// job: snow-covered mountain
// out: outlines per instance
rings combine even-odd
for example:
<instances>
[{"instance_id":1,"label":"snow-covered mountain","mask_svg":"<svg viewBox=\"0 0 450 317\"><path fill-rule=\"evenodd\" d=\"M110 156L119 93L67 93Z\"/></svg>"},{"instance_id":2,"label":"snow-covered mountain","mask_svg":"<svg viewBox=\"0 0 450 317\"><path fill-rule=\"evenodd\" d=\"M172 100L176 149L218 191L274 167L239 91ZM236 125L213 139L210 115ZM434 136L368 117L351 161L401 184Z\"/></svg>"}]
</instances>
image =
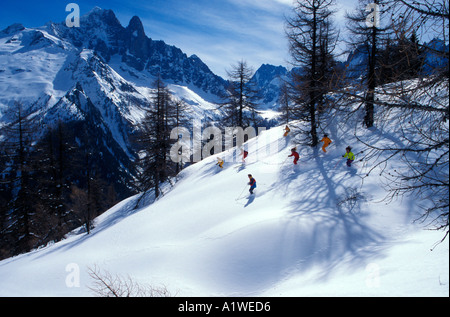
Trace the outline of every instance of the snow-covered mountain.
<instances>
[{"instance_id":1,"label":"snow-covered mountain","mask_svg":"<svg viewBox=\"0 0 450 317\"><path fill-rule=\"evenodd\" d=\"M299 147L300 161L296 167L288 156L290 148L297 145L295 138L283 137L283 127L273 128L246 143L249 153L246 164L242 165L236 148L210 157L183 170L174 186L165 185L163 196L151 204L144 202L136 209L138 196L130 197L97 218L91 234L75 231L63 241L0 262L0 296L92 296L98 285L92 275L93 271L111 282L120 276L125 282L129 276L135 283L164 289L172 296L449 296L449 268L448 240L436 246L444 233L426 230L425 223L413 222L421 212L414 196L387 203L382 200L386 194L380 182L379 170L372 171L369 177L364 177L371 167L371 160L356 160L354 168L347 168L341 158L343 148L348 144L355 144L354 152L358 153L365 148L352 137L351 125L340 125L344 120L337 115L330 117L333 128L329 134L333 142L325 154L319 148ZM359 136L370 139L374 145L384 142L382 135L396 139L399 132L396 128L397 117L393 116L377 134L365 129ZM255 177L257 184L255 195L248 195L248 173ZM396 159L380 169L398 169L402 166ZM221 170L216 164L218 156L226 161Z\"/></svg>"},{"instance_id":2,"label":"snow-covered mountain","mask_svg":"<svg viewBox=\"0 0 450 317\"><path fill-rule=\"evenodd\" d=\"M417 47L419 53L418 58L421 59L422 67L420 71L424 76L432 75L436 69L443 69L448 68L449 62L448 58L449 46L442 40L438 39L434 39ZM340 63L345 70L347 79L352 80L360 80L361 74L367 73L367 68L370 49L364 45L360 45L349 54L345 62Z\"/></svg>"},{"instance_id":3,"label":"snow-covered mountain","mask_svg":"<svg viewBox=\"0 0 450 317\"><path fill-rule=\"evenodd\" d=\"M84 89L97 106L99 100L110 99L118 110L128 120L137 118L129 115L137 108L148 103L148 91L138 87L151 87L153 81L159 74L167 84L184 86L208 101L214 101L227 84L221 77L214 75L197 56L186 56L180 49L166 44L162 41L153 41L145 35L142 24L138 17L133 17L126 28L122 27L112 11L97 8L81 18L81 26L77 28L69 28L63 23L50 23L40 28L28 29L19 24L13 25L0 32L0 56L1 60L0 79L1 98L0 107L4 108L14 101L20 101L26 104L36 104L36 108L46 111L50 106L54 106L61 98L78 85ZM95 86L101 86L102 91L96 91Z\"/></svg>"},{"instance_id":4,"label":"snow-covered mountain","mask_svg":"<svg viewBox=\"0 0 450 317\"><path fill-rule=\"evenodd\" d=\"M143 116L144 110L150 102L153 83L157 76L161 77L175 97L182 99L190 106L188 113L192 119L200 119L204 121L215 121L220 113L217 103L221 101L228 82L212 72L196 55L188 56L176 47L147 37L140 19L134 16L126 27L122 26L112 11L95 8L81 18L80 27L67 27L65 23L50 23L40 28L27 28L20 24L14 24L0 32L0 122L4 121L2 114L15 103L19 102L37 116L42 126L50 126L59 120L66 122L91 120L89 126L100 127L103 137L94 141L102 147L100 151L110 153L119 160L118 165L127 168L133 160L136 151L132 147L129 137ZM263 91L263 102L271 106L277 103L276 87L279 75L285 72L284 68L264 65L255 73L255 80Z\"/></svg>"},{"instance_id":5,"label":"snow-covered mountain","mask_svg":"<svg viewBox=\"0 0 450 317\"><path fill-rule=\"evenodd\" d=\"M180 49L166 44L162 41L153 41L145 35L141 21L134 16L127 27L122 27L112 11L96 8L81 18L80 28L69 28L63 23L51 23L39 28L26 28L20 24L15 24L0 32L0 123L8 120L1 115L18 102L39 121L40 127L53 126L60 120L66 122L85 122L94 137L91 141L97 148L98 152L112 154L108 162L124 172L118 177L124 184L130 181L129 169L136 153L129 138L142 118L145 109L151 101L153 81L159 74L176 97L185 100L189 107L188 114L193 118L200 118L204 120L213 120L220 112L214 102L219 99L218 94L225 89L226 81L212 73L206 65L196 56L187 56ZM46 133L45 129L39 129L38 133Z\"/></svg>"},{"instance_id":6,"label":"snow-covered mountain","mask_svg":"<svg viewBox=\"0 0 450 317\"><path fill-rule=\"evenodd\" d=\"M263 108L268 109L272 109L276 108L279 103L280 88L283 83L283 80L287 80L288 71L285 67L281 66L276 66L267 64L263 64L255 73L252 79L260 90L260 94L262 97L262 102Z\"/></svg>"},{"instance_id":7,"label":"snow-covered mountain","mask_svg":"<svg viewBox=\"0 0 450 317\"><path fill-rule=\"evenodd\" d=\"M189 57L178 48L167 44L162 41L155 41L146 36L142 23L138 17L134 16L127 27L122 26L112 11L95 8L80 20L80 28L69 28L63 23L50 25L51 33L59 37L66 39L78 48L90 49L98 53L108 65L112 60L117 60L134 70L117 68L118 73L124 72L131 76L140 77L141 72L155 77L159 75L164 81L187 86L196 90L216 95L222 90L226 83L221 77L213 74L205 64L195 55Z\"/></svg>"}]
</instances>

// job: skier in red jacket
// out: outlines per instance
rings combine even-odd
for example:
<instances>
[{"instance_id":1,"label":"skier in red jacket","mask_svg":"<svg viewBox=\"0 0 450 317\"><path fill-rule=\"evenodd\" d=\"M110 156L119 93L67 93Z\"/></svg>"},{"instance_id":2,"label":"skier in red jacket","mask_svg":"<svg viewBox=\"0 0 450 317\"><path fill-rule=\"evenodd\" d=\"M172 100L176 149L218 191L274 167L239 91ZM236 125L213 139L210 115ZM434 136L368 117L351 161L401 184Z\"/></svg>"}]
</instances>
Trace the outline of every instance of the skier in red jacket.
<instances>
[{"instance_id":1,"label":"skier in red jacket","mask_svg":"<svg viewBox=\"0 0 450 317\"><path fill-rule=\"evenodd\" d=\"M242 162L245 162L245 160L248 155L248 151L247 151L242 148L241 149L241 154L239 155L242 155Z\"/></svg>"},{"instance_id":2,"label":"skier in red jacket","mask_svg":"<svg viewBox=\"0 0 450 317\"><path fill-rule=\"evenodd\" d=\"M292 148L291 151L291 155L287 156L290 157L294 156L294 158L293 162L296 166L299 159L299 155L296 150L296 148Z\"/></svg>"}]
</instances>

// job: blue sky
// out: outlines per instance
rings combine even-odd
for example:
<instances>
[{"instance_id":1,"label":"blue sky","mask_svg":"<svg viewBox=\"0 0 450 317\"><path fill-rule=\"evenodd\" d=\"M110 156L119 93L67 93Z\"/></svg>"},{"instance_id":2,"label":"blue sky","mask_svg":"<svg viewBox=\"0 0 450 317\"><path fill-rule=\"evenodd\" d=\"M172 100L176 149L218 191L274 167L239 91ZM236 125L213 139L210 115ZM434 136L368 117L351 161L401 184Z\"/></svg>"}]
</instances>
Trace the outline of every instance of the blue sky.
<instances>
[{"instance_id":1,"label":"blue sky","mask_svg":"<svg viewBox=\"0 0 450 317\"><path fill-rule=\"evenodd\" d=\"M177 46L189 55L196 54L217 74L226 77L226 70L240 60L244 60L255 70L263 63L278 65L289 66L288 44L284 32L285 16L290 14L292 10L292 0L156 0L140 1L98 0L90 1L86 0L40 1L22 0L18 1L4 1L0 13L0 30L14 23L21 23L26 27L40 27L49 21L58 22L64 21L69 13L65 11L66 5L72 2L78 4L82 15L87 13L96 6L105 9L113 10L123 26L127 26L130 19L135 15L139 16L143 23L147 36L156 40L163 40L168 44ZM338 22L343 16L344 9L352 9L351 2L355 4L356 0L338 1L337 8L341 9L337 17Z\"/></svg>"}]
</instances>

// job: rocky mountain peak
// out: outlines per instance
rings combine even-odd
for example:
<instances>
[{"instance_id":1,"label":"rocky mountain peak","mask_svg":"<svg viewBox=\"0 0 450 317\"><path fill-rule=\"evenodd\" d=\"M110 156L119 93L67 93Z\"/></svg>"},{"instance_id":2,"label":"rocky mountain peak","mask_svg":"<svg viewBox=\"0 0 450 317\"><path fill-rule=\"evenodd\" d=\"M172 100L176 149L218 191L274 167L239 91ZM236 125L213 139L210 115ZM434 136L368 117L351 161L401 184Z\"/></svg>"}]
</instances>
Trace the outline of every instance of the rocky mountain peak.
<instances>
[{"instance_id":1,"label":"rocky mountain peak","mask_svg":"<svg viewBox=\"0 0 450 317\"><path fill-rule=\"evenodd\" d=\"M89 25L96 24L98 27L102 24L111 27L116 27L121 26L120 22L112 10L102 9L98 7L96 7L90 11L85 15L81 18L81 24L86 21Z\"/></svg>"},{"instance_id":2,"label":"rocky mountain peak","mask_svg":"<svg viewBox=\"0 0 450 317\"><path fill-rule=\"evenodd\" d=\"M145 37L145 33L143 25L139 17L135 16L133 16L129 23L128 27L126 29L135 37L141 38Z\"/></svg>"},{"instance_id":3,"label":"rocky mountain peak","mask_svg":"<svg viewBox=\"0 0 450 317\"><path fill-rule=\"evenodd\" d=\"M1 33L8 35L9 34L13 34L20 31L24 30L25 28L22 24L18 23L16 23L9 26L5 29L1 31L0 32Z\"/></svg>"}]
</instances>

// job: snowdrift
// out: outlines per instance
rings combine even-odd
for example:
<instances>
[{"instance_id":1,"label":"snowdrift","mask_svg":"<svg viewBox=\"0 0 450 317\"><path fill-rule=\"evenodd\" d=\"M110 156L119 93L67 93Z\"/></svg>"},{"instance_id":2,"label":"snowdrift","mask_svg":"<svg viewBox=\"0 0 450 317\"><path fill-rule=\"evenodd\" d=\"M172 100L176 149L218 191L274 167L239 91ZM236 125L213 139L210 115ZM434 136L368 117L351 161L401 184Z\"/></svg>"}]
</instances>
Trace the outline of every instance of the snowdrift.
<instances>
[{"instance_id":1,"label":"snowdrift","mask_svg":"<svg viewBox=\"0 0 450 317\"><path fill-rule=\"evenodd\" d=\"M333 142L326 154L319 148L299 147L291 136L283 137L283 127L276 127L245 143L249 153L246 164L240 164L239 149L234 148L206 159L185 169L173 187L166 187L166 194L153 203L135 210L138 195L123 201L99 217L90 235L75 232L59 243L0 262L0 296L93 296L90 269L96 268L114 275L128 276L137 282L165 288L174 296L449 296L448 277L449 273L448 240L433 248L442 237L442 232L425 230L425 224L416 222L420 211L412 197L386 204L383 200L385 193L376 172L363 179L369 163L359 161L350 169L341 158L346 145L356 143L348 131L333 130L328 133ZM294 167L288 151L296 145L300 154L299 164ZM248 195L248 173L255 177L257 184L255 195ZM222 169L215 165L219 156L226 161ZM355 154L365 149L354 146Z\"/></svg>"}]
</instances>

